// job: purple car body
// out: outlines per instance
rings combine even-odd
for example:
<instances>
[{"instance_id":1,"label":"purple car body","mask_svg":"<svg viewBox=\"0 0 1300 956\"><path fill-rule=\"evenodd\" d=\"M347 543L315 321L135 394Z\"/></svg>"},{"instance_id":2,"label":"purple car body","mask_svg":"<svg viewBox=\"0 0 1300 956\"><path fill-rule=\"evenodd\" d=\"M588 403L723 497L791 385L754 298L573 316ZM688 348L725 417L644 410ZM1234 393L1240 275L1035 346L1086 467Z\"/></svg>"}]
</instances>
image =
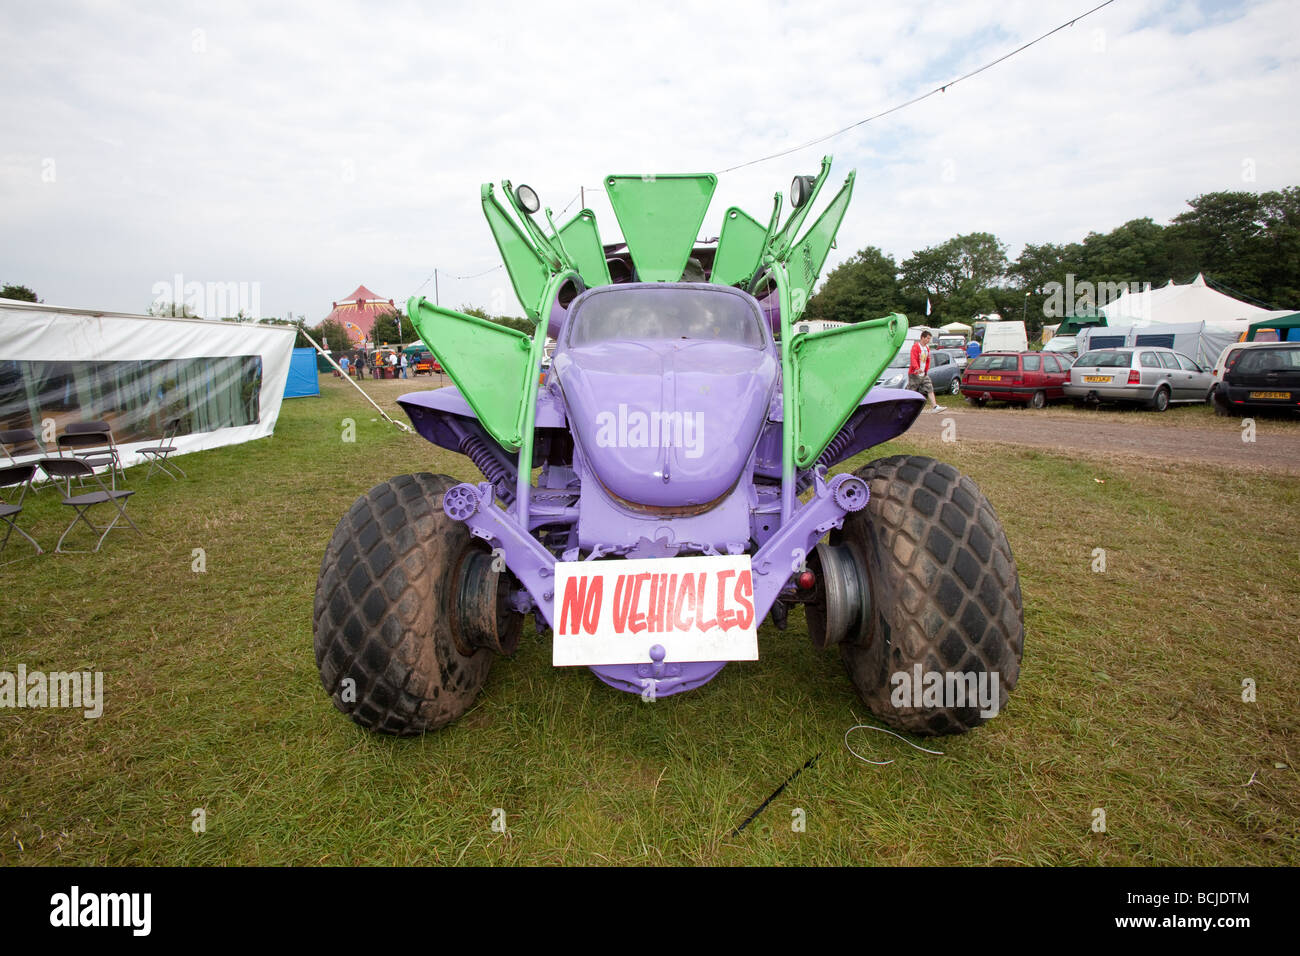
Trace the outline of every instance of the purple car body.
<instances>
[{"instance_id":1,"label":"purple car body","mask_svg":"<svg viewBox=\"0 0 1300 956\"><path fill-rule=\"evenodd\" d=\"M444 509L499 549L528 594L517 595L517 610L534 610L540 626L554 626L554 563L603 557L658 558L692 554L753 554L754 610L760 621L791 583L791 554L811 554L820 539L868 502L866 484L851 474L825 479L825 468L907 431L925 400L909 390L872 389L814 465L797 473L799 489L814 491L786 523L781 521L781 357L762 306L754 297L738 289L695 283L628 283L589 290L549 316L557 342L549 376L538 392L535 423L539 437L540 478L530 488L527 529L519 523L517 462L488 437L469 404L455 387L406 394L399 401L419 433L434 444L469 456L485 475L482 484L462 484L445 494ZM654 680L658 697L700 686L718 673L725 662L665 662L648 654L644 664L592 666L599 679L619 689L641 694L647 679Z\"/></svg>"}]
</instances>

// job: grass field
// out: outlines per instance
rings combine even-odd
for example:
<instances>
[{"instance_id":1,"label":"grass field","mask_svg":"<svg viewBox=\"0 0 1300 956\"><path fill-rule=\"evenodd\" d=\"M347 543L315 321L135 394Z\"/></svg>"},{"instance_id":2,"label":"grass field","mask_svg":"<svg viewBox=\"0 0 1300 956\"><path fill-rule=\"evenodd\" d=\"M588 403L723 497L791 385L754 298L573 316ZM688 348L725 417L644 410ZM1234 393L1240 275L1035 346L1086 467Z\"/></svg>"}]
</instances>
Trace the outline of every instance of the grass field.
<instances>
[{"instance_id":1,"label":"grass field","mask_svg":"<svg viewBox=\"0 0 1300 956\"><path fill-rule=\"evenodd\" d=\"M932 757L884 735L855 731L853 747L891 766L865 765L845 750L844 732L867 718L836 656L813 651L797 612L788 631L760 630L761 662L731 665L703 689L650 703L605 687L584 669L552 669L548 644L527 625L518 655L495 663L479 701L458 724L416 740L370 736L334 709L320 686L311 649L311 605L320 559L335 523L356 496L391 475L423 470L476 479L472 464L387 425L341 382L323 377L323 397L286 402L274 438L182 458L190 478L176 483L130 471L131 509L146 535L114 531L100 555L45 555L0 569L0 669L104 671L105 711L97 721L70 710L0 710L0 862L113 864L618 863L784 864L1300 864L1297 691L1300 686L1300 488L1294 480L1187 466L1174 473L1130 461L1106 463L989 445L895 442L849 464L896 452L934 453L972 475L999 510L1020 567L1027 633L1021 681L1002 714L980 730L939 741ZM52 493L30 497L20 523L50 548L68 518ZM821 755L738 836L731 832L798 767ZM388 402L413 383L372 383ZM341 442L343 418L356 420L356 443ZM1257 700L1242 702L1245 678L1256 682ZM207 832L194 833L193 810L204 810ZM495 809L505 811L506 833L492 830ZM1105 549L1106 571L1092 571L1096 548ZM794 810L803 810L807 830L793 831ZM201 547L207 570L191 570Z\"/></svg>"}]
</instances>

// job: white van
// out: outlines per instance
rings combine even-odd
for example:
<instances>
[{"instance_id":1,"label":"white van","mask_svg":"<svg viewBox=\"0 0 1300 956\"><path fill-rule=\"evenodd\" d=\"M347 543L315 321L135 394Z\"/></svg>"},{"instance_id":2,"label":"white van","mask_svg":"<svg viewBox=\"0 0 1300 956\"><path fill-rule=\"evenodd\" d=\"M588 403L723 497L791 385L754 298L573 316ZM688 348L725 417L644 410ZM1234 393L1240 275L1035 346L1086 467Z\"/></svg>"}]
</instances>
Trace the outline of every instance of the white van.
<instances>
[{"instance_id":1,"label":"white van","mask_svg":"<svg viewBox=\"0 0 1300 956\"><path fill-rule=\"evenodd\" d=\"M1025 325L1022 320L1004 320L996 322L989 322L984 327L984 337L980 347L982 352L1002 351L1007 352L1022 352L1028 349L1028 341Z\"/></svg>"}]
</instances>

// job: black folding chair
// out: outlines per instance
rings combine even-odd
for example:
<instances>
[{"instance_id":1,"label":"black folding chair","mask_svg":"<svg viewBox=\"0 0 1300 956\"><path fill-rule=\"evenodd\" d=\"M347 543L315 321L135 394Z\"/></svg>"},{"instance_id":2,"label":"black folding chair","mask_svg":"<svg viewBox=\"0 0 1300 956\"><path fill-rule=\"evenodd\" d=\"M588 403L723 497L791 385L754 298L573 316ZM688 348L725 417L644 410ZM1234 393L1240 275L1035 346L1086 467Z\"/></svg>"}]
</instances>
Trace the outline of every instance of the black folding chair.
<instances>
[{"instance_id":1,"label":"black folding chair","mask_svg":"<svg viewBox=\"0 0 1300 956\"><path fill-rule=\"evenodd\" d=\"M31 428L0 430L0 447L10 462L16 464L17 453L26 446L30 446L23 454L35 453L44 456L48 453ZM41 490L41 485L29 485L31 493L36 494Z\"/></svg>"},{"instance_id":2,"label":"black folding chair","mask_svg":"<svg viewBox=\"0 0 1300 956\"><path fill-rule=\"evenodd\" d=\"M34 451L43 455L47 453L39 441L34 431L28 428L0 430L0 448L12 463L16 462L16 451L25 445L31 445Z\"/></svg>"},{"instance_id":3,"label":"black folding chair","mask_svg":"<svg viewBox=\"0 0 1300 956\"><path fill-rule=\"evenodd\" d=\"M135 450L150 460L150 468L146 478L146 482L156 470L161 471L173 480L177 478L172 469L179 473L181 477L188 477L179 465L173 462L169 465L168 456L175 451L175 438L182 424L182 420L178 418L169 420L165 423L162 444L157 446L143 447Z\"/></svg>"},{"instance_id":4,"label":"black folding chair","mask_svg":"<svg viewBox=\"0 0 1300 956\"><path fill-rule=\"evenodd\" d=\"M0 544L0 552L4 552L12 532L16 530L34 546L38 555L44 551L33 538L15 524L15 520L22 511L22 503L36 469L36 464L29 463L0 468L0 488L22 487L16 502L11 503L0 501L0 522L4 522L8 527ZM2 563L9 564L15 562L9 561Z\"/></svg>"},{"instance_id":5,"label":"black folding chair","mask_svg":"<svg viewBox=\"0 0 1300 956\"><path fill-rule=\"evenodd\" d=\"M118 451L108 422L104 421L71 422L57 439L58 452L61 457L65 449L71 452L75 458L85 461L94 468L108 466L110 470L110 481L112 488L116 488L116 478L120 473L125 483L125 476Z\"/></svg>"},{"instance_id":6,"label":"black folding chair","mask_svg":"<svg viewBox=\"0 0 1300 956\"><path fill-rule=\"evenodd\" d=\"M55 549L56 553L93 553L99 551L106 536L117 524L119 520L124 520L139 534L140 530L126 513L126 500L133 494L133 490L116 490L105 486L100 475L96 474L92 465L82 458L43 458L39 463L41 468L53 481L66 480L68 484L68 493L63 496L62 503L73 508L77 514L60 537ZM67 536L80 521L99 535L95 548L91 551L65 549L61 546ZM86 515L90 509L100 504L111 504L115 512L112 521L102 529L93 524ZM73 478L93 480L100 490L75 495L71 495L71 482Z\"/></svg>"}]
</instances>

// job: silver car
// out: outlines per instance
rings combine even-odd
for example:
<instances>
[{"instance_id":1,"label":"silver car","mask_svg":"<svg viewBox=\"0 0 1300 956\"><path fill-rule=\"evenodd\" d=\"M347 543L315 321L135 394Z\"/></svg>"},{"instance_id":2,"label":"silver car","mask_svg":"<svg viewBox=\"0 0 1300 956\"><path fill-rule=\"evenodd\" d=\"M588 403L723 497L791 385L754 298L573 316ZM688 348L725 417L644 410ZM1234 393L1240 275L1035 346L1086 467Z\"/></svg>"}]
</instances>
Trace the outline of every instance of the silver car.
<instances>
[{"instance_id":1,"label":"silver car","mask_svg":"<svg viewBox=\"0 0 1300 956\"><path fill-rule=\"evenodd\" d=\"M931 349L929 374L936 394L948 393L956 395L960 393L960 375L964 363L958 364L955 351ZM909 341L904 343L889 364L881 373L874 387L899 388L904 389L908 387L908 370L910 363L910 351L914 343Z\"/></svg>"},{"instance_id":2,"label":"silver car","mask_svg":"<svg viewBox=\"0 0 1300 956\"><path fill-rule=\"evenodd\" d=\"M1140 402L1157 411L1163 411L1173 402L1203 403L1207 401L1212 383L1211 374L1190 358L1169 348L1149 346L1128 347L1091 350L1083 354L1071 368L1068 382L1064 386L1064 394L1075 401L1102 402Z\"/></svg>"}]
</instances>

